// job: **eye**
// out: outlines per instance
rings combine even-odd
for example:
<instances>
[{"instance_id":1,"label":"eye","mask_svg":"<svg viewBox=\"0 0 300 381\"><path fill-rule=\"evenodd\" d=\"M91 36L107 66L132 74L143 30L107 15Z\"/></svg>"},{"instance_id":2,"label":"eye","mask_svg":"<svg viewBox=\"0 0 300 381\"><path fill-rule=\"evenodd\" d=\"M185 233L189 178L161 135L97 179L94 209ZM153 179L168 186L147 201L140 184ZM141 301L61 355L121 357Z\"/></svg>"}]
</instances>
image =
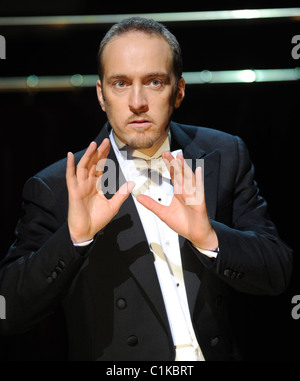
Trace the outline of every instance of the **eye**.
<instances>
[{"instance_id":1,"label":"eye","mask_svg":"<svg viewBox=\"0 0 300 381\"><path fill-rule=\"evenodd\" d=\"M114 82L113 86L119 89L127 87L126 86L126 82L119 80L121 81L118 81Z\"/></svg>"},{"instance_id":2,"label":"eye","mask_svg":"<svg viewBox=\"0 0 300 381\"><path fill-rule=\"evenodd\" d=\"M154 79L150 81L149 84L150 86L156 88L160 88L163 84L161 80L157 79Z\"/></svg>"}]
</instances>

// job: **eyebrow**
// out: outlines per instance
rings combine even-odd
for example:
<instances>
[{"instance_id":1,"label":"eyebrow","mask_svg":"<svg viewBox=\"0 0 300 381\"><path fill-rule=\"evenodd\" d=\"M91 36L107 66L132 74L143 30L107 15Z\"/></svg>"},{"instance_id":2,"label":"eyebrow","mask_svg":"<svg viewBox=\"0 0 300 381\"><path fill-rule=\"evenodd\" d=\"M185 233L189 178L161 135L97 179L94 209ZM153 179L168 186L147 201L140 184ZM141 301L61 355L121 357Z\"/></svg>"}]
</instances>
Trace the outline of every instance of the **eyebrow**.
<instances>
[{"instance_id":1,"label":"eyebrow","mask_svg":"<svg viewBox=\"0 0 300 381\"><path fill-rule=\"evenodd\" d=\"M154 72L152 73L148 73L142 77L145 78L149 78L158 77L163 78L168 82L170 82L170 77L169 73L163 72ZM108 82L110 82L117 79L130 79L129 75L116 73L114 74L113 74L108 78Z\"/></svg>"}]
</instances>

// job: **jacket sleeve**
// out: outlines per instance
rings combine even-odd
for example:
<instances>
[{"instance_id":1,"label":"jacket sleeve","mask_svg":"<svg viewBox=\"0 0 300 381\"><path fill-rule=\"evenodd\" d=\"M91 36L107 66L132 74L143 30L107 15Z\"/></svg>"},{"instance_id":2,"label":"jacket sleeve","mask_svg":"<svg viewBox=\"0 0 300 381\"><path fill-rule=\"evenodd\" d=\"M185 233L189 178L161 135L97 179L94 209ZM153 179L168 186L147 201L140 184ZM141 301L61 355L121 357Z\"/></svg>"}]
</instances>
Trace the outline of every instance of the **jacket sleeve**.
<instances>
[{"instance_id":1,"label":"jacket sleeve","mask_svg":"<svg viewBox=\"0 0 300 381\"><path fill-rule=\"evenodd\" d=\"M219 242L219 252L216 259L210 259L196 250L196 254L203 264L236 290L243 292L257 294L278 294L284 291L288 284L292 270L292 251L279 237L276 229L269 217L267 211L267 203L259 194L256 182L254 180L254 169L249 157L248 150L240 138L234 137L236 148L231 152L236 152L236 157L232 156L231 164L236 167L232 190L232 221L230 227L219 221L212 220L211 223L217 234ZM227 167L227 173L231 172Z\"/></svg>"},{"instance_id":2,"label":"jacket sleeve","mask_svg":"<svg viewBox=\"0 0 300 381\"><path fill-rule=\"evenodd\" d=\"M6 320L0 320L0 333L5 334L18 333L32 328L36 323L55 309L67 292L74 277L78 272L86 258L82 249L74 247L70 238L67 222L53 193L46 183L40 177L33 177L25 184L23 192L23 206L24 214L16 228L16 240L9 250L6 256L0 263L0 294L5 297L6 305Z\"/></svg>"}]
</instances>

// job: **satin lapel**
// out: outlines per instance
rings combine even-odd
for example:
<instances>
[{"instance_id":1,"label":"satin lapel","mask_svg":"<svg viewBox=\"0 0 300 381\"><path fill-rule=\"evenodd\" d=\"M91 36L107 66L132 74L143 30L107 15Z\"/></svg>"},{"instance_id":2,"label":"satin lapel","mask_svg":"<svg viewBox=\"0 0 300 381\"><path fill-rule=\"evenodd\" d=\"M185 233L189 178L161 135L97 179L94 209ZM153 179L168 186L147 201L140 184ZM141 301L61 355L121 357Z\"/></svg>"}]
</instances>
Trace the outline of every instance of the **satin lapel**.
<instances>
[{"instance_id":1,"label":"satin lapel","mask_svg":"<svg viewBox=\"0 0 300 381\"><path fill-rule=\"evenodd\" d=\"M195 136L192 137L182 132L182 130L171 124L171 137L172 141L171 146L171 150L173 150L181 148L183 151L183 155L194 171L197 166L204 166L204 179L206 206L209 218L214 219L216 214L217 202L220 160L220 152L215 150L207 154L201 147L201 137L197 136L197 129L195 128ZM198 260L197 260L189 242L183 237L179 235L179 242L181 251L184 277L191 314L193 316L194 311L197 298L201 285L201 278L203 267Z\"/></svg>"},{"instance_id":2,"label":"satin lapel","mask_svg":"<svg viewBox=\"0 0 300 381\"><path fill-rule=\"evenodd\" d=\"M171 146L171 150L173 150L181 148L183 152L184 157L195 172L196 167L202 165L204 166L204 175L205 197L208 214L211 219L215 218L217 203L220 159L220 153L218 149L211 152L207 153L201 148L201 136L189 136L176 127L171 122L171 140L172 138ZM194 131L198 131L196 127Z\"/></svg>"},{"instance_id":3,"label":"satin lapel","mask_svg":"<svg viewBox=\"0 0 300 381\"><path fill-rule=\"evenodd\" d=\"M117 214L103 230L104 234L109 238L113 247L117 247L117 252L119 253L121 261L125 264L142 290L144 295L152 305L157 312L157 314L166 330L170 334L168 320L157 276L154 265L154 258L152 253L149 248L142 224L133 200L131 194L121 207ZM125 182L125 178L120 168L112 147L108 155L108 169L106 167L103 175L104 189L108 192L104 195L110 199L119 187ZM100 138L108 137L104 134ZM110 170L109 166L116 167Z\"/></svg>"},{"instance_id":4,"label":"satin lapel","mask_svg":"<svg viewBox=\"0 0 300 381\"><path fill-rule=\"evenodd\" d=\"M219 175L220 157L220 153L217 149L211 153L203 157L204 163L204 178L205 198L208 215L210 219L214 219L216 215L217 204L218 190Z\"/></svg>"}]
</instances>

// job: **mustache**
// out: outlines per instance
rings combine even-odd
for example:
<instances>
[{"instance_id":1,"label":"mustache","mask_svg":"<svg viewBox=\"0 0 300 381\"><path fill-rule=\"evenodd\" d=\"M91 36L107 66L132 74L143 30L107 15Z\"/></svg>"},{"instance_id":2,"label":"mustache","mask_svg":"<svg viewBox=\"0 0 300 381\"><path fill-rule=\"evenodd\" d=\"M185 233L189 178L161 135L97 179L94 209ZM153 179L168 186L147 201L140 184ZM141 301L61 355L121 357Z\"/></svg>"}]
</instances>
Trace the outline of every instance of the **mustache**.
<instances>
[{"instance_id":1,"label":"mustache","mask_svg":"<svg viewBox=\"0 0 300 381\"><path fill-rule=\"evenodd\" d=\"M126 120L126 124L132 123L133 122L137 120L146 120L152 123L155 121L152 118L146 114L136 115L132 114L134 115L132 115L128 118Z\"/></svg>"}]
</instances>

